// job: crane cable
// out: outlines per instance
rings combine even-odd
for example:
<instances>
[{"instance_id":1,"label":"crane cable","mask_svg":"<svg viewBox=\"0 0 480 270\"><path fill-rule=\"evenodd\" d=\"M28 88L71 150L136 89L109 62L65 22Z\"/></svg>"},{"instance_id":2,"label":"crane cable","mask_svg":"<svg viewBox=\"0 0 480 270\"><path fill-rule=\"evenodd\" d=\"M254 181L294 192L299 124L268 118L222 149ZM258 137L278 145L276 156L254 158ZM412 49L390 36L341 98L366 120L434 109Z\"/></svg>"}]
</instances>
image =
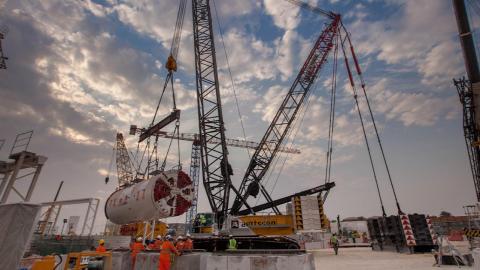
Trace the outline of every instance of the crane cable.
<instances>
[{"instance_id":1,"label":"crane cable","mask_svg":"<svg viewBox=\"0 0 480 270\"><path fill-rule=\"evenodd\" d=\"M105 183L106 185L109 181L110 176L112 168L113 160L115 159L116 147L116 139L112 149L112 155L109 163L107 175L105 179Z\"/></svg>"},{"instance_id":2,"label":"crane cable","mask_svg":"<svg viewBox=\"0 0 480 270\"><path fill-rule=\"evenodd\" d=\"M245 129L243 121L243 117L241 113L237 96L236 91L236 89L229 62L228 54L226 48L223 36L223 32L222 28L220 24L220 19L218 15L217 8L215 2L215 0L212 0L213 4L217 23L219 30L221 40L223 49L225 54L226 62L228 70L229 76L231 82L232 88L234 95L238 116L239 117L243 135L245 141L247 141L247 138ZM245 148L249 157L250 159L251 157L250 150L249 148Z\"/></svg>"},{"instance_id":3,"label":"crane cable","mask_svg":"<svg viewBox=\"0 0 480 270\"><path fill-rule=\"evenodd\" d=\"M379 187L378 181L374 164L371 151L366 132L363 118L358 100L358 95L357 90L352 77L346 52L345 53L345 48L344 44L345 40L341 39L342 50L348 75L350 79L350 83L354 96L354 98L359 117L363 133L366 146L368 153L371 166L373 175L377 190L381 206L382 214L386 218L386 214L384 206L383 201Z\"/></svg>"},{"instance_id":4,"label":"crane cable","mask_svg":"<svg viewBox=\"0 0 480 270\"><path fill-rule=\"evenodd\" d=\"M387 160L384 151L382 142L380 138L376 123L370 103L366 90L366 86L360 67L356 58L350 36L346 29L342 23L342 27L345 31L347 40L350 46L352 56L356 66L357 76L360 78L362 91L364 95L367 106L370 116L374 129L376 137L386 170L391 188L392 188L393 193L399 215L404 214L400 207L400 206L396 192L391 175Z\"/></svg>"},{"instance_id":5,"label":"crane cable","mask_svg":"<svg viewBox=\"0 0 480 270\"><path fill-rule=\"evenodd\" d=\"M331 182L331 171L333 151L333 139L335 123L336 94L337 81L338 59L338 49L340 37L338 34L335 41L335 47L333 59L332 73L331 86L330 113L329 120L329 131L326 157L325 178L325 184ZM329 188L322 197L322 195L320 192L319 196L324 204L330 192Z\"/></svg>"},{"instance_id":6,"label":"crane cable","mask_svg":"<svg viewBox=\"0 0 480 270\"><path fill-rule=\"evenodd\" d=\"M183 25L185 14L186 4L186 0L180 0L175 27L170 50L170 54L167 60L166 67L168 71L167 77L166 77L161 94L155 110L154 116L150 125L153 126L161 104L166 90L169 84L171 85L172 93L173 110L177 109L176 105L175 88L174 90L173 74L177 69L176 60L178 56L179 48L180 44ZM178 167L181 168L180 145L179 131L180 123L178 119L175 123L175 127L174 132L175 136L170 139L169 148L165 155L161 168L164 169L168 154L173 140L177 138L178 162ZM154 149L156 151L158 140L158 136L155 141L155 146L152 150L152 154L148 156L148 159L145 171L149 171L150 164ZM150 138L148 138L144 152L149 150ZM143 161L144 153L141 160L139 164L139 170ZM155 161L156 166L158 167L158 156ZM137 148L138 151L138 145Z\"/></svg>"},{"instance_id":7,"label":"crane cable","mask_svg":"<svg viewBox=\"0 0 480 270\"><path fill-rule=\"evenodd\" d=\"M332 69L331 90L330 111L329 120L329 127L328 142L326 158L327 158L326 164L325 177L325 183L330 182L331 178L331 165L332 161L333 143L333 137L335 121L335 116L336 94L337 79L338 55L338 40L339 36L337 34L336 40L336 44L335 44L333 65Z\"/></svg>"}]
</instances>

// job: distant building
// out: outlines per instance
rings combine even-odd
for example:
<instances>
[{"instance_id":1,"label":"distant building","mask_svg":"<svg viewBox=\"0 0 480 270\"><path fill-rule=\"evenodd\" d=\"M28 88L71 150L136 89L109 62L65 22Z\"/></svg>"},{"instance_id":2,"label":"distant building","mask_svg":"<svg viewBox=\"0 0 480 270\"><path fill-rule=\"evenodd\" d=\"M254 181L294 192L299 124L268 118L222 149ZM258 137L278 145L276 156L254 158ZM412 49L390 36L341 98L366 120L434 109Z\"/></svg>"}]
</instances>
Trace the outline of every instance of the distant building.
<instances>
[{"instance_id":1,"label":"distant building","mask_svg":"<svg viewBox=\"0 0 480 270\"><path fill-rule=\"evenodd\" d=\"M434 231L440 235L449 235L453 232L463 231L464 229L469 227L468 216L430 216ZM472 228L479 228L473 222L472 224Z\"/></svg>"}]
</instances>

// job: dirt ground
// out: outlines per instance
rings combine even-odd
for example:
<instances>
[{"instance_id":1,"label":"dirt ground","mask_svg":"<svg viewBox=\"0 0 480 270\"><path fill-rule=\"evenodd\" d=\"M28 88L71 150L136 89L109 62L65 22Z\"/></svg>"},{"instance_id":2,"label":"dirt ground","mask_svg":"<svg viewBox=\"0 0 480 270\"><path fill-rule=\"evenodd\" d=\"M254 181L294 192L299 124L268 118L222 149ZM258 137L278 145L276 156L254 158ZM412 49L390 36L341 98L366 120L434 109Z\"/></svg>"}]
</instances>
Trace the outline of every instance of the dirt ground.
<instances>
[{"instance_id":1,"label":"dirt ground","mask_svg":"<svg viewBox=\"0 0 480 270\"><path fill-rule=\"evenodd\" d=\"M311 251L315 257L315 262L316 270L369 270L378 270L382 269L395 270L405 269L412 270L416 270L439 269L433 266L434 262L433 254L403 254L387 251L380 252L378 251L373 251L369 248L346 248L339 250L339 255L335 257L333 249L315 250ZM459 269L455 266L442 266L443 269ZM462 269L474 269L471 267L462 266Z\"/></svg>"}]
</instances>

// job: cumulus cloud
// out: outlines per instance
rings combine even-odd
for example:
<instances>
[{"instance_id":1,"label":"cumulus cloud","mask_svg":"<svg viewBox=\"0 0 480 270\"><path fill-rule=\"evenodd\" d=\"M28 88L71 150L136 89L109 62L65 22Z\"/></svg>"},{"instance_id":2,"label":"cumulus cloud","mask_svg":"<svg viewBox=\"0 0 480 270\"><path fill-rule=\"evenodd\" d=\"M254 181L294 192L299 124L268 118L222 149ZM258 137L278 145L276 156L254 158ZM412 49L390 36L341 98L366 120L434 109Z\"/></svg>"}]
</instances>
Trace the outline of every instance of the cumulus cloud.
<instances>
[{"instance_id":1,"label":"cumulus cloud","mask_svg":"<svg viewBox=\"0 0 480 270\"><path fill-rule=\"evenodd\" d=\"M385 116L388 121L395 120L400 121L403 125L408 126L416 125L421 126L431 126L441 119L451 119L458 111L458 97L451 95L447 97L437 97L432 94L427 94L419 89L412 93L406 93L396 89L390 80L383 78L369 88L369 96L373 101L374 110L378 113ZM364 111L367 109L364 107Z\"/></svg>"},{"instance_id":2,"label":"cumulus cloud","mask_svg":"<svg viewBox=\"0 0 480 270\"><path fill-rule=\"evenodd\" d=\"M438 85L458 75L461 70L461 64L459 60L461 56L457 39L455 36L456 32L454 17L448 2L442 1L408 1L399 3L393 2L399 12L387 20L377 21L372 21L369 17L361 16L346 26L352 34L357 51L362 55L375 55L377 59L384 61L388 64L400 64L412 68L416 68L423 76L422 82L428 85ZM443 77L436 75L441 67L445 68Z\"/></svg>"},{"instance_id":3,"label":"cumulus cloud","mask_svg":"<svg viewBox=\"0 0 480 270\"><path fill-rule=\"evenodd\" d=\"M264 3L266 11L269 15L271 15L275 25L280 28L287 30L292 30L296 28L300 22L300 18L298 15L300 11L300 7L292 5L292 4L285 1L265 0Z\"/></svg>"}]
</instances>

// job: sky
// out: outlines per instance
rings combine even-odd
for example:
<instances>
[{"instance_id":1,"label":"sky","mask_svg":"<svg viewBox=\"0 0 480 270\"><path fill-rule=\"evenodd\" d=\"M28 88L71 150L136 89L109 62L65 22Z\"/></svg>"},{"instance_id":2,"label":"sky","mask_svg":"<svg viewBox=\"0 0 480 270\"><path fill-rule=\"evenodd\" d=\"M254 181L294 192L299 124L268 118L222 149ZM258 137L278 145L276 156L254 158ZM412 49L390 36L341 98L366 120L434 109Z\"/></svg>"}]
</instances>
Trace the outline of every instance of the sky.
<instances>
[{"instance_id":1,"label":"sky","mask_svg":"<svg viewBox=\"0 0 480 270\"><path fill-rule=\"evenodd\" d=\"M125 134L128 148L134 153L137 148L136 137L127 135L131 123L145 128L151 121L167 74L164 65L169 52L179 1L62 0L34 1L0 1L0 28L9 30L2 44L9 68L0 71L0 139L7 140L0 152L0 159L6 160L16 134L33 129L35 134L28 149L48 158L33 196L32 202L51 201L60 181L66 181L58 199L101 198L101 205L94 231L103 231L105 220L103 203L116 186L115 165L110 173L112 181L105 185L104 178L108 173L116 131ZM310 4L341 14L343 22L349 32L362 69L366 87L402 210L406 212L438 215L442 210L462 215L464 206L476 201L463 134L461 105L451 79L466 75L451 1L352 0L309 0ZM240 118L243 123L247 140L260 141L313 44L329 19L280 0L211 1L219 76L227 138L244 139ZM360 123L342 57L338 61L336 118L333 140L332 179L336 184L324 205L329 218L380 215L381 211ZM324 183L330 106L330 96L333 55L322 69L309 97L298 117L287 145L300 149L301 154L279 155L264 181L274 199ZM178 60L179 69L175 74L176 105L182 110L180 132L198 133L192 29L191 5L188 1ZM359 95L387 214L396 214L393 196L365 104L365 97ZM234 169L233 184L239 186L250 156L245 149L229 148L229 159ZM167 166L173 166L179 151L183 169L189 171L191 142L181 142L180 151L172 150ZM473 1L467 1L473 26L478 29L480 19ZM63 209L62 216L83 215L85 208L78 206ZM202 186L199 191L199 211L210 211ZM171 99L165 98L158 113L165 116L172 108ZM168 140L159 144L160 157L165 155ZM21 200L12 193L9 203ZM180 222L186 218L181 216L167 221ZM19 189L25 188L25 183L19 183ZM263 201L252 199L253 204ZM228 66L232 75L234 92Z\"/></svg>"}]
</instances>

